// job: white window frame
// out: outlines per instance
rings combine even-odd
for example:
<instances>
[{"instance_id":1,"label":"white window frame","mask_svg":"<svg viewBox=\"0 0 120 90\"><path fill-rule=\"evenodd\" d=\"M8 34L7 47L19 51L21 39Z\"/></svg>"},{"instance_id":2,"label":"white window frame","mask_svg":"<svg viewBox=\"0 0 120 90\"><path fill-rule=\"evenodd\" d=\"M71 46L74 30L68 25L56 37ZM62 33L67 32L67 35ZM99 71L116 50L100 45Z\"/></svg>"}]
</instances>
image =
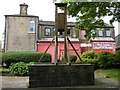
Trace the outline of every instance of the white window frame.
<instances>
[{"instance_id":1,"label":"white window frame","mask_svg":"<svg viewBox=\"0 0 120 90\"><path fill-rule=\"evenodd\" d=\"M35 22L31 20L29 23L29 29L28 33L35 33ZM33 29L32 31L30 30Z\"/></svg>"},{"instance_id":2,"label":"white window frame","mask_svg":"<svg viewBox=\"0 0 120 90\"><path fill-rule=\"evenodd\" d=\"M98 30L98 37L103 37L104 36L103 31L104 30Z\"/></svg>"},{"instance_id":3,"label":"white window frame","mask_svg":"<svg viewBox=\"0 0 120 90\"><path fill-rule=\"evenodd\" d=\"M105 35L106 37L110 37L111 35L111 33L109 29L105 30ZM109 31L109 36L107 32L107 31Z\"/></svg>"},{"instance_id":4,"label":"white window frame","mask_svg":"<svg viewBox=\"0 0 120 90\"><path fill-rule=\"evenodd\" d=\"M51 28L46 27L45 30L45 36L50 36L51 34Z\"/></svg>"}]
</instances>

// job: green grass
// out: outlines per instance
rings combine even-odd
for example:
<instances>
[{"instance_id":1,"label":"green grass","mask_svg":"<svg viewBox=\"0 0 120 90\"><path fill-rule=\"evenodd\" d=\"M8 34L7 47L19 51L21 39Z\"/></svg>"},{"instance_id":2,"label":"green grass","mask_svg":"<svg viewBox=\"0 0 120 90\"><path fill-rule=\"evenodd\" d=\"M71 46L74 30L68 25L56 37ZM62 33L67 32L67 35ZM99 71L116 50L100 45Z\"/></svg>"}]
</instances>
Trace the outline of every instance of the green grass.
<instances>
[{"instance_id":1,"label":"green grass","mask_svg":"<svg viewBox=\"0 0 120 90\"><path fill-rule=\"evenodd\" d=\"M99 69L95 71L99 74L102 74L108 76L113 79L118 80L120 80L120 69L110 69L102 70L104 69Z\"/></svg>"}]
</instances>

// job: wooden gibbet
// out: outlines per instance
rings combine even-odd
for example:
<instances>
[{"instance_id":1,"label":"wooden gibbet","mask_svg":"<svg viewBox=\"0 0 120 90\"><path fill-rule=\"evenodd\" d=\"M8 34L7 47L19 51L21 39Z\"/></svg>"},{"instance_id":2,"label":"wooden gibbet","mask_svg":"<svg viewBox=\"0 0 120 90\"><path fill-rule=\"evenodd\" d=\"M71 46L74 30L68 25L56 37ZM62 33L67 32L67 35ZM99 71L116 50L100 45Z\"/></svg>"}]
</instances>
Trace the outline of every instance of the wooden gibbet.
<instances>
[{"instance_id":1,"label":"wooden gibbet","mask_svg":"<svg viewBox=\"0 0 120 90\"><path fill-rule=\"evenodd\" d=\"M46 53L47 51L50 47L53 41L55 40L55 49L54 64L40 64L29 65L29 86L30 88L41 87L60 87L77 86L90 85L94 85L94 65L90 64L70 64L68 48L68 41L78 56L80 60L82 60L81 59L66 34L67 34L67 4L65 3L55 3L55 36L48 47L44 53ZM62 35L64 35L64 59L65 63L61 64L58 64L57 59L58 61L58 33ZM60 13L58 12L58 8L60 7L64 8L64 12ZM43 55L39 61L44 57L44 54Z\"/></svg>"},{"instance_id":2,"label":"wooden gibbet","mask_svg":"<svg viewBox=\"0 0 120 90\"><path fill-rule=\"evenodd\" d=\"M55 41L55 65L57 63L58 55L58 32L60 35L64 35L64 61L68 62L67 61L70 63L69 61L68 48L66 37L67 35L67 3L55 3L55 36L56 34ZM61 11L59 14L58 10L60 6L61 7L64 9L64 12L61 13Z\"/></svg>"}]
</instances>

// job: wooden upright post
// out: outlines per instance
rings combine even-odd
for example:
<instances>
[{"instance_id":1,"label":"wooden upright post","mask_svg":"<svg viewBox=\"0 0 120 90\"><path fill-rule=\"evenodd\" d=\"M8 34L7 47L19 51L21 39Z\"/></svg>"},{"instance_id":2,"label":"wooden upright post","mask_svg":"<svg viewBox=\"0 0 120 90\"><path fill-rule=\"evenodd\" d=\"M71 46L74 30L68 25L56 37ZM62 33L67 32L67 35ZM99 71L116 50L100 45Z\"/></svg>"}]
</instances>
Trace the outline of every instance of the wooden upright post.
<instances>
[{"instance_id":1,"label":"wooden upright post","mask_svg":"<svg viewBox=\"0 0 120 90\"><path fill-rule=\"evenodd\" d=\"M57 6L55 4L55 47L54 60L54 64L56 65L57 64L58 54L58 16L57 11L58 13Z\"/></svg>"},{"instance_id":2,"label":"wooden upright post","mask_svg":"<svg viewBox=\"0 0 120 90\"><path fill-rule=\"evenodd\" d=\"M66 40L67 34L67 4L65 4L64 7L64 59L67 63L68 59L68 56L69 58L67 51L68 53L68 48L67 44L68 46L67 42L67 38Z\"/></svg>"},{"instance_id":3,"label":"wooden upright post","mask_svg":"<svg viewBox=\"0 0 120 90\"><path fill-rule=\"evenodd\" d=\"M56 36L55 43L55 62L57 60L58 54L58 32L60 32L61 36L64 32L63 38L64 36L64 62L67 63L68 62L69 64L69 59L68 61L69 58L68 49L67 34L67 3L55 3L56 7L55 8L55 32ZM63 7L64 8L64 12L62 13L58 13L57 7Z\"/></svg>"}]
</instances>

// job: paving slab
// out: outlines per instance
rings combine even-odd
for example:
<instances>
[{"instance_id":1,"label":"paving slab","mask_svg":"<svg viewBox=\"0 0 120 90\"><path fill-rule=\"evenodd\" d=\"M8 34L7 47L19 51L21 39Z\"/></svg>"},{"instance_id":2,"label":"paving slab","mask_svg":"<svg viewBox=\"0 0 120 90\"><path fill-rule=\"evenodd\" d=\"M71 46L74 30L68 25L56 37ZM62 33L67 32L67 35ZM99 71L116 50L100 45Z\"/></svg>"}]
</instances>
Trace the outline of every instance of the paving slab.
<instances>
[{"instance_id":1,"label":"paving slab","mask_svg":"<svg viewBox=\"0 0 120 90\"><path fill-rule=\"evenodd\" d=\"M0 86L1 84L2 88L28 88L29 82L29 77L28 76L24 77L12 76L0 76L1 80L2 80Z\"/></svg>"}]
</instances>

